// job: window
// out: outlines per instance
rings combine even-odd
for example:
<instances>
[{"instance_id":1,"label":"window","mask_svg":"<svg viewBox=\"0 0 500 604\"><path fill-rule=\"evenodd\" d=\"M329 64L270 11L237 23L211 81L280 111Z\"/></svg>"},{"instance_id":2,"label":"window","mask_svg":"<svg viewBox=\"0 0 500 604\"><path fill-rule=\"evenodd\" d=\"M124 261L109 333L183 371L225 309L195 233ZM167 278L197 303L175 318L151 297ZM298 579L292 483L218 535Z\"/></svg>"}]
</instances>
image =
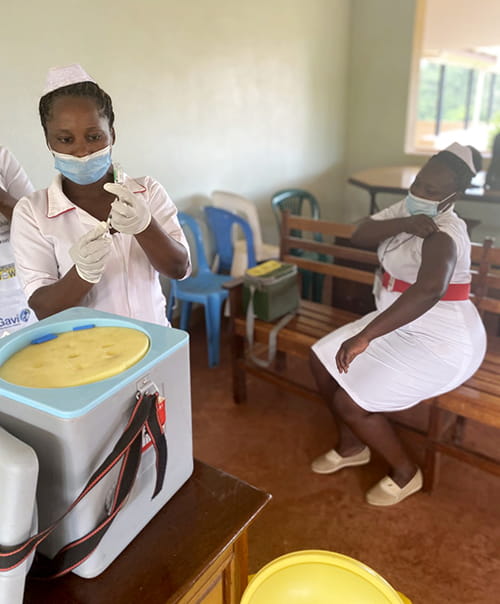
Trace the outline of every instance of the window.
<instances>
[{"instance_id":1,"label":"window","mask_svg":"<svg viewBox=\"0 0 500 604\"><path fill-rule=\"evenodd\" d=\"M500 3L496 0L479 0L459 3L454 0L418 0L415 25L414 50L410 89L406 144L406 152L428 152L443 148L454 141L473 145L483 152L490 150L494 136L500 131L500 46L498 46L500 26Z\"/></svg>"}]
</instances>

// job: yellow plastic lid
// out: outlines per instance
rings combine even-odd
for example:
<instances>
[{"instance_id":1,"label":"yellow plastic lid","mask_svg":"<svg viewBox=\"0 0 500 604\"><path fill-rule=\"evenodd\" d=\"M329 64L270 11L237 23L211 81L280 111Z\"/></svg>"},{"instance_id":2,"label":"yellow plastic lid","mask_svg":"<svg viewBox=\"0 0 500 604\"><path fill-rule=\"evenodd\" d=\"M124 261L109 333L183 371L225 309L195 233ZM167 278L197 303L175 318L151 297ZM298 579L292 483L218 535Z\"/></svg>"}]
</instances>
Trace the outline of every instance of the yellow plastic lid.
<instances>
[{"instance_id":1,"label":"yellow plastic lid","mask_svg":"<svg viewBox=\"0 0 500 604\"><path fill-rule=\"evenodd\" d=\"M304 550L282 556L270 562L254 575L243 595L241 604L404 604L403 600L387 581L369 567L354 559L344 555L324 550Z\"/></svg>"},{"instance_id":2,"label":"yellow plastic lid","mask_svg":"<svg viewBox=\"0 0 500 604\"><path fill-rule=\"evenodd\" d=\"M0 368L0 378L16 385L35 388L63 388L88 384L114 376L126 370L144 357L150 346L149 338L144 332L135 329L120 327L98 327L90 326L88 328L48 335L38 339L38 343L32 343L12 355Z\"/></svg>"},{"instance_id":3,"label":"yellow plastic lid","mask_svg":"<svg viewBox=\"0 0 500 604\"><path fill-rule=\"evenodd\" d=\"M248 275L256 277L263 276L276 270L283 266L281 262L274 260L269 260L247 270L246 272Z\"/></svg>"}]
</instances>

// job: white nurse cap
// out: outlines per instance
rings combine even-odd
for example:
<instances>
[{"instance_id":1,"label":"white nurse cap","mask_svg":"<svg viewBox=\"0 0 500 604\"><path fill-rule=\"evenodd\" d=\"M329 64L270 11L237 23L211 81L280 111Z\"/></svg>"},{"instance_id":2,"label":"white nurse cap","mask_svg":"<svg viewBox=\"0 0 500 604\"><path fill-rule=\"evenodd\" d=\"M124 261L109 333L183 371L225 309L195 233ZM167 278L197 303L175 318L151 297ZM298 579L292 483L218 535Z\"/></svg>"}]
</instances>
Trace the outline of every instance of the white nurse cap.
<instances>
[{"instance_id":1,"label":"white nurse cap","mask_svg":"<svg viewBox=\"0 0 500 604\"><path fill-rule=\"evenodd\" d=\"M41 96L43 96L59 88L73 84L89 81L95 83L95 80L88 75L81 65L77 64L72 64L67 66L50 68L47 75L46 84Z\"/></svg>"},{"instance_id":2,"label":"white nurse cap","mask_svg":"<svg viewBox=\"0 0 500 604\"><path fill-rule=\"evenodd\" d=\"M472 172L474 174L478 173L474 165L472 153L471 149L467 146L462 145L456 142L454 142L442 151L446 151L455 155L463 161Z\"/></svg>"}]
</instances>

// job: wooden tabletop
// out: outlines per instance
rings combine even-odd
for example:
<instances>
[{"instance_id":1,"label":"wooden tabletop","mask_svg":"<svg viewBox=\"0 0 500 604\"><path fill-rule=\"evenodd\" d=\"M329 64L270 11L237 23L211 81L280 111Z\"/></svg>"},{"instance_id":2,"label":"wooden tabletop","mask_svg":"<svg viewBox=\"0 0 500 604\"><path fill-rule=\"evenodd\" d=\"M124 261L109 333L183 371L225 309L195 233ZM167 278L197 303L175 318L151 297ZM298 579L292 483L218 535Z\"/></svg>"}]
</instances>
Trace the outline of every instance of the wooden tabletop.
<instances>
[{"instance_id":1,"label":"wooden tabletop","mask_svg":"<svg viewBox=\"0 0 500 604\"><path fill-rule=\"evenodd\" d=\"M372 194L383 193L391 193L405 195L421 167L417 166L392 166L374 168L358 171L348 178L349 183L364 189L368 191ZM500 191L487 190L482 186L471 187L459 196L461 200L480 201L488 203L500 203ZM480 173L473 179L479 183L484 182L484 173Z\"/></svg>"},{"instance_id":2,"label":"wooden tabletop","mask_svg":"<svg viewBox=\"0 0 500 604\"><path fill-rule=\"evenodd\" d=\"M93 579L83 579L72 573L54 581L44 581L27 578L24 604L100 604L135 603L157 604L176 600L176 596L182 596L203 572L245 529L271 498L269 494L215 468L195 460L193 475L110 566L100 575Z\"/></svg>"},{"instance_id":3,"label":"wooden tabletop","mask_svg":"<svg viewBox=\"0 0 500 604\"><path fill-rule=\"evenodd\" d=\"M379 192L399 193L403 194L407 192L420 168L419 166L400 166L398 167L384 167L367 169L354 173L348 180L348 182L362 188Z\"/></svg>"}]
</instances>

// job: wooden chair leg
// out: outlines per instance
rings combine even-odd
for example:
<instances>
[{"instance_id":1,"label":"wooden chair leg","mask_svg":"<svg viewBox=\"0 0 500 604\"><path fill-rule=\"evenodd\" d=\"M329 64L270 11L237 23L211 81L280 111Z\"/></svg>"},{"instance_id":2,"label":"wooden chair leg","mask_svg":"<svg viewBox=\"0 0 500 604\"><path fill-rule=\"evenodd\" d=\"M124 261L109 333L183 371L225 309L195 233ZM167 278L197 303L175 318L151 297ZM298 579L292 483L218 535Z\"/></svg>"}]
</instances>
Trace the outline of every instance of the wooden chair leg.
<instances>
[{"instance_id":1,"label":"wooden chair leg","mask_svg":"<svg viewBox=\"0 0 500 604\"><path fill-rule=\"evenodd\" d=\"M238 280L233 280L225 285L229 291L229 296L228 300L230 315L229 325L230 333L231 362L232 366L232 378L233 400L235 404L245 403L247 399L246 384L246 374L244 365L245 359L245 338L236 334L235 327L235 319L238 313L238 309L242 309L242 288L238 286Z\"/></svg>"}]
</instances>

